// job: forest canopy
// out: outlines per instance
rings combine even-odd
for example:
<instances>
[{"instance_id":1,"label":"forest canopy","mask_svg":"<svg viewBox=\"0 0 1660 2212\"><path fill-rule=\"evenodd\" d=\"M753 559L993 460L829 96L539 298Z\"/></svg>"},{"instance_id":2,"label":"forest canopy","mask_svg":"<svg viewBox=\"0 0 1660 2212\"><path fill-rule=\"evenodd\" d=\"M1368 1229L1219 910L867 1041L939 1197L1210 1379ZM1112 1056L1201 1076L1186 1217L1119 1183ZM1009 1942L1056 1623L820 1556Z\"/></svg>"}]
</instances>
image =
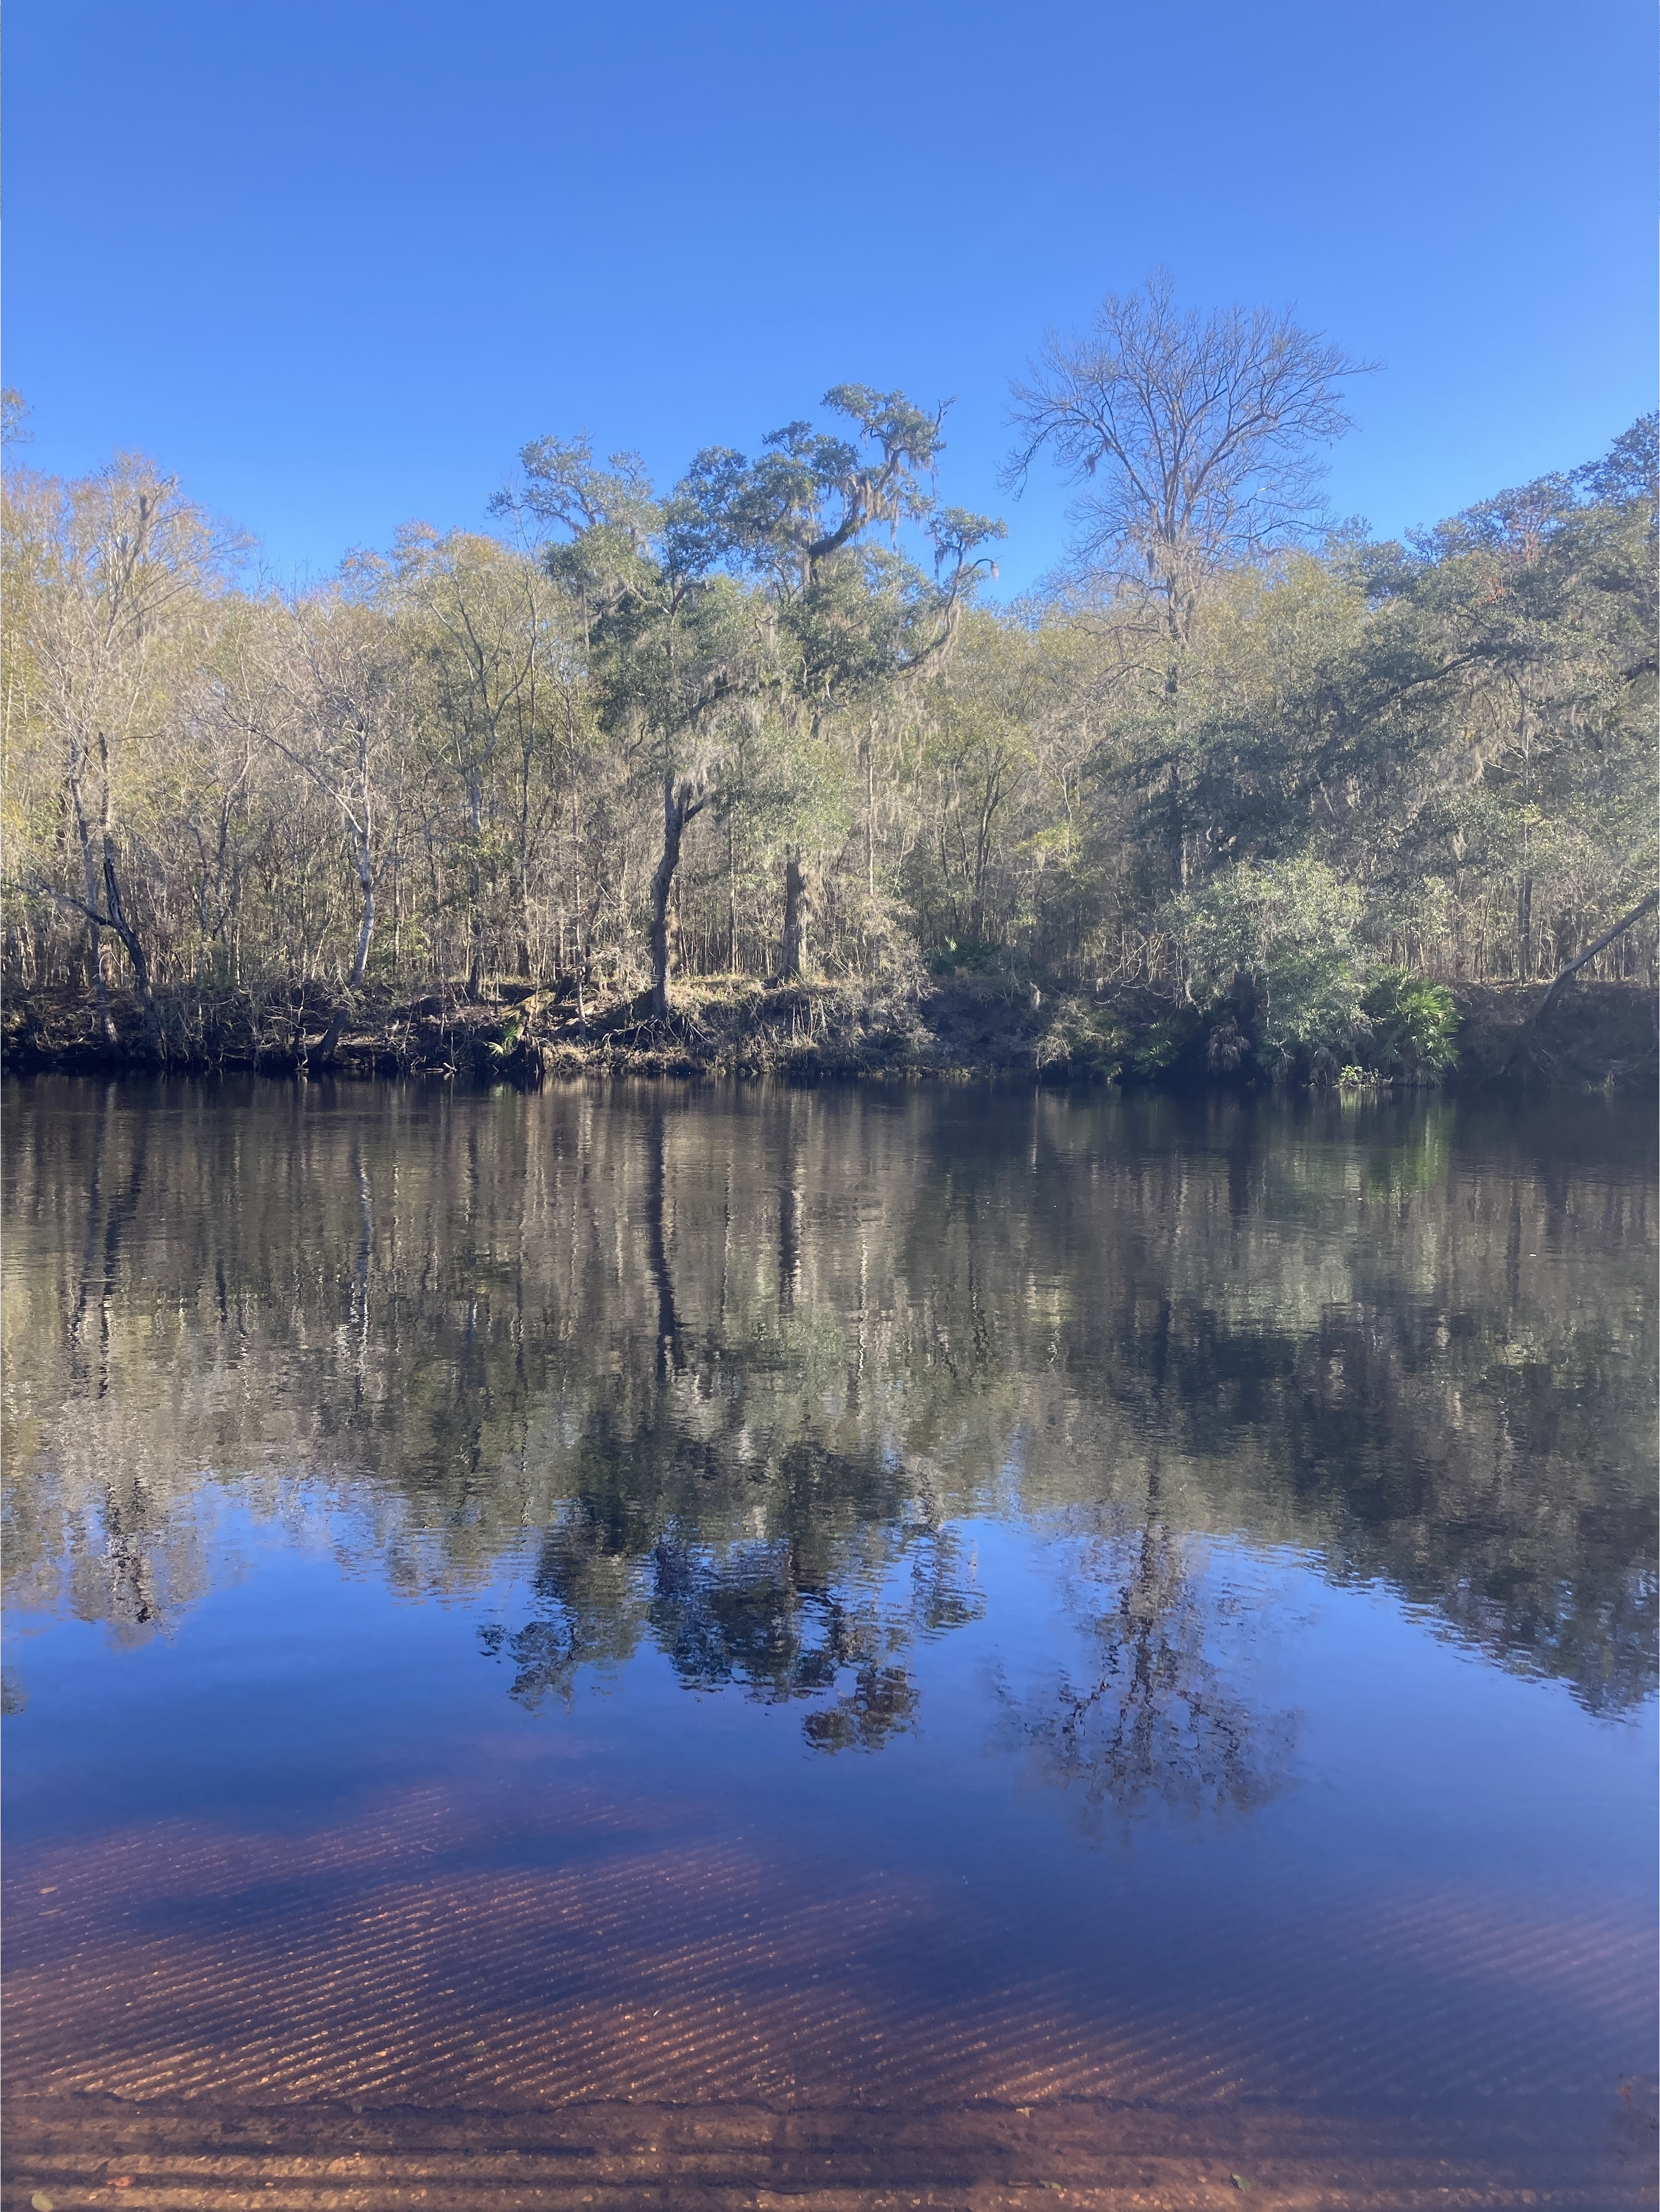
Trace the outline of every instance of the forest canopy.
<instances>
[{"instance_id":1,"label":"forest canopy","mask_svg":"<svg viewBox=\"0 0 1660 2212\"><path fill-rule=\"evenodd\" d=\"M128 454L72 483L11 463L4 474L4 980L159 1004L169 995L471 992L508 977L670 1013L676 978L819 979L901 994L968 968L1085 994L1131 984L1219 1006L1280 1060L1391 1034L1434 1064L1415 989L1554 975L1645 901L1655 880L1657 418L1646 417L1584 466L1505 491L1399 544L1330 524L1316 497L1320 449L1345 429L1344 383L1365 368L1282 316L1183 314L1158 278L1076 338L1053 337L1016 392L1011 483L1052 460L1079 487L1076 544L1047 589L1009 605L991 595L1001 523L943 502L946 410L852 384L742 452L706 448L666 488L629 453L599 457L585 437L532 439L483 530L441 532L415 523L320 586L283 590L257 578L248 548L151 459ZM1585 972L1649 975L1656 955L1651 905Z\"/></svg>"}]
</instances>

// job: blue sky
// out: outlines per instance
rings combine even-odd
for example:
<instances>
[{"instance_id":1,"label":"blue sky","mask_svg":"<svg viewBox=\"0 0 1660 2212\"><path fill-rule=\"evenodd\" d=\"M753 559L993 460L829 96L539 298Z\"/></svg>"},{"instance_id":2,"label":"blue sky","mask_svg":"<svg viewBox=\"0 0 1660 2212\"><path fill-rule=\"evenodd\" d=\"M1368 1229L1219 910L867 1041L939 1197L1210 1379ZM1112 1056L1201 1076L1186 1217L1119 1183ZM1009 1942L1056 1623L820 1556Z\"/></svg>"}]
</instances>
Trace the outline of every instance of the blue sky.
<instances>
[{"instance_id":1,"label":"blue sky","mask_svg":"<svg viewBox=\"0 0 1660 2212\"><path fill-rule=\"evenodd\" d=\"M763 0L581 7L554 0L11 0L4 94L8 229L4 375L31 403L36 465L79 472L119 447L151 451L210 506L257 532L280 571L326 572L349 545L384 544L400 520L474 525L532 434L587 428L599 446L634 445L666 481L705 442L750 447L843 378L955 399L941 491L1007 517L1005 587L1031 582L1062 548L1064 495L1045 480L1017 504L995 489L1010 381L1049 321L1066 327L1163 263L1189 303L1293 303L1304 320L1385 367L1354 392L1359 429L1334 456L1332 503L1394 532L1545 470L1588 459L1654 401L1655 22L1650 0L1423 0L1170 5L855 0L836 8Z\"/></svg>"}]
</instances>

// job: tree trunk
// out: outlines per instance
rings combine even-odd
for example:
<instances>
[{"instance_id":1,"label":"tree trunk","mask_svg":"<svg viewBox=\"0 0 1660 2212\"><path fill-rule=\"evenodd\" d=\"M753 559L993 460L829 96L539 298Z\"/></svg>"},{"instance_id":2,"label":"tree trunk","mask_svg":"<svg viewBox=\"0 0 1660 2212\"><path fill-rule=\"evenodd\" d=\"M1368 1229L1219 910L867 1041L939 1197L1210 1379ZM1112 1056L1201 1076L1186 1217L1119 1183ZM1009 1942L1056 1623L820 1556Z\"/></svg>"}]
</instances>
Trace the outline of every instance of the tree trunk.
<instances>
[{"instance_id":1,"label":"tree trunk","mask_svg":"<svg viewBox=\"0 0 1660 2212\"><path fill-rule=\"evenodd\" d=\"M141 1001L147 1015L153 1013L155 1000L147 957L137 932L126 920L121 901L112 842L106 836L103 858L103 872L106 901L106 921L126 951L133 968Z\"/></svg>"},{"instance_id":2,"label":"tree trunk","mask_svg":"<svg viewBox=\"0 0 1660 2212\"><path fill-rule=\"evenodd\" d=\"M876 844L875 824L876 810L874 751L875 723L873 718L866 739L865 757L866 791L866 855L867 894L873 905L876 890L875 850Z\"/></svg>"},{"instance_id":3,"label":"tree trunk","mask_svg":"<svg viewBox=\"0 0 1660 2212\"><path fill-rule=\"evenodd\" d=\"M805 916L809 902L805 875L801 865L800 848L787 844L785 848L785 897L781 968L781 981L793 981L800 978L802 966Z\"/></svg>"},{"instance_id":4,"label":"tree trunk","mask_svg":"<svg viewBox=\"0 0 1660 2212\"><path fill-rule=\"evenodd\" d=\"M327 1067L331 1062L346 1024L350 1009L348 1001L343 1000L334 1009L329 1024L313 1052L302 1056L307 1060L313 1060L319 1069Z\"/></svg>"},{"instance_id":5,"label":"tree trunk","mask_svg":"<svg viewBox=\"0 0 1660 2212\"><path fill-rule=\"evenodd\" d=\"M572 920L574 963L579 1022L585 1038L589 1031L585 995L587 957L592 924L587 912L582 868L583 840L580 799L580 785L573 757L571 794L571 840L574 901Z\"/></svg>"},{"instance_id":6,"label":"tree trunk","mask_svg":"<svg viewBox=\"0 0 1660 2212\"><path fill-rule=\"evenodd\" d=\"M529 811L530 755L527 750L521 753L522 766L519 830L519 882L520 942L517 958L517 972L522 980L529 980L532 974L532 903L529 863Z\"/></svg>"},{"instance_id":7,"label":"tree trunk","mask_svg":"<svg viewBox=\"0 0 1660 2212\"><path fill-rule=\"evenodd\" d=\"M106 731L100 727L97 737L100 772L100 830L103 858L102 871L108 903L106 920L124 945L128 945L129 933L119 913L118 890L113 872L112 793L110 750ZM142 952L134 957L130 944L128 947L147 1015L152 1004L149 993L147 965L143 963ZM115 1029L106 1011L106 1027L112 1042ZM103 974L101 947L98 949L100 977ZM98 903L95 890L90 901L95 911ZM88 854L88 867L89 880L93 866Z\"/></svg>"},{"instance_id":8,"label":"tree trunk","mask_svg":"<svg viewBox=\"0 0 1660 2212\"><path fill-rule=\"evenodd\" d=\"M367 842L360 837L354 840L354 855L362 897L362 914L353 964L349 981L349 988L355 991L362 986L364 979L376 915L374 876Z\"/></svg>"},{"instance_id":9,"label":"tree trunk","mask_svg":"<svg viewBox=\"0 0 1660 2212\"><path fill-rule=\"evenodd\" d=\"M651 1004L654 1016L664 1019L671 1011L670 985L672 945L671 903L684 828L706 803L688 780L677 784L672 775L664 778L664 837L662 852L651 879L648 944L652 966Z\"/></svg>"},{"instance_id":10,"label":"tree trunk","mask_svg":"<svg viewBox=\"0 0 1660 2212\"><path fill-rule=\"evenodd\" d=\"M738 972L738 908L735 862L735 825L729 811L727 848L728 973L735 976Z\"/></svg>"},{"instance_id":11,"label":"tree trunk","mask_svg":"<svg viewBox=\"0 0 1660 2212\"><path fill-rule=\"evenodd\" d=\"M1179 892L1185 891L1188 882L1188 865L1184 815L1179 763L1172 763L1169 769L1166 787L1166 811L1165 831L1171 887Z\"/></svg>"},{"instance_id":12,"label":"tree trunk","mask_svg":"<svg viewBox=\"0 0 1660 2212\"><path fill-rule=\"evenodd\" d=\"M110 1009L100 926L97 917L99 907L99 872L94 851L91 827L84 807L81 779L71 763L68 783L82 858L85 888L85 908L88 922L90 975L94 993L98 1022L107 1043L117 1043L117 1033Z\"/></svg>"}]
</instances>

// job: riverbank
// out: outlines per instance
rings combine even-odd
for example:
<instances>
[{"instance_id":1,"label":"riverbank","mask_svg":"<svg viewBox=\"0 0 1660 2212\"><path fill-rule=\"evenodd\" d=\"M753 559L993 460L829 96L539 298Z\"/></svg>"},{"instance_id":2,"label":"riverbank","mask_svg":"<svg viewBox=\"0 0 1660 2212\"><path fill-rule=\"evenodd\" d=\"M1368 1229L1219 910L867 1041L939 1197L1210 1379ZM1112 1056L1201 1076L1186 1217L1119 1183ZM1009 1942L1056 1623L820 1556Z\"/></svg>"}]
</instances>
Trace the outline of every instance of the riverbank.
<instances>
[{"instance_id":1,"label":"riverbank","mask_svg":"<svg viewBox=\"0 0 1660 2212\"><path fill-rule=\"evenodd\" d=\"M1656 996L1642 985L1589 981L1562 989L1543 1014L1544 984L1454 986L1458 1022L1454 1066L1444 1074L1366 1061L1364 1045L1342 1066L1329 1053L1268 1065L1249 1024L1228 1004L1205 1012L1140 986L1081 992L1005 977L958 974L907 994L837 983L769 985L745 978L690 978L678 986L673 1013L655 1018L644 998L599 994L579 1005L573 983L543 991L512 981L407 1000L371 988L348 1003L319 992L165 994L148 1014L131 994L112 994L108 1033L90 992L64 988L10 991L0 1016L0 1054L9 1073L153 1068L378 1077L423 1076L524 1086L586 1075L915 1080L1019 1076L1043 1081L1204 1085L1438 1084L1513 1088L1627 1089L1653 1085L1660 1073Z\"/></svg>"}]
</instances>

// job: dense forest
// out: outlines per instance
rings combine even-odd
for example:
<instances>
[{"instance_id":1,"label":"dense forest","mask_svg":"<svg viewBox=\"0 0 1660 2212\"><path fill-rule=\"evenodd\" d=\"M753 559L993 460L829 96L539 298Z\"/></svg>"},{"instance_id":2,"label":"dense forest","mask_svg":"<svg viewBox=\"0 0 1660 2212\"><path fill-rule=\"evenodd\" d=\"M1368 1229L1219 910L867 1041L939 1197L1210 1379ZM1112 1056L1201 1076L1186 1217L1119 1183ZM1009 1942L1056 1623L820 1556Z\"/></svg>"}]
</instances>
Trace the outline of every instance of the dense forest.
<instances>
[{"instance_id":1,"label":"dense forest","mask_svg":"<svg viewBox=\"0 0 1660 2212\"><path fill-rule=\"evenodd\" d=\"M629 453L599 458L586 438L537 438L479 532L409 527L319 586L281 589L171 476L135 455L70 483L10 463L4 474L4 980L14 1006L80 1007L93 1033L185 1060L228 1033L289 1037L325 1061L354 1024L517 1003L496 1038L670 1036L783 993L794 1026L903 1027L950 977L1026 1014L1036 1064L1143 1073L1195 1050L1213 1071L1435 1073L1453 1057L1453 986L1533 983L1588 954L1584 977L1654 979L1657 421L1647 417L1586 466L1506 491L1400 544L1332 524L1318 503L1318 456L1347 425L1342 393L1361 365L1281 315L1184 313L1158 279L1048 348L1014 390L1011 483L1053 465L1079 488L1074 544L1042 593L994 602L996 522L943 501L946 410L851 385L745 453L709 448L666 491Z\"/></svg>"}]
</instances>

